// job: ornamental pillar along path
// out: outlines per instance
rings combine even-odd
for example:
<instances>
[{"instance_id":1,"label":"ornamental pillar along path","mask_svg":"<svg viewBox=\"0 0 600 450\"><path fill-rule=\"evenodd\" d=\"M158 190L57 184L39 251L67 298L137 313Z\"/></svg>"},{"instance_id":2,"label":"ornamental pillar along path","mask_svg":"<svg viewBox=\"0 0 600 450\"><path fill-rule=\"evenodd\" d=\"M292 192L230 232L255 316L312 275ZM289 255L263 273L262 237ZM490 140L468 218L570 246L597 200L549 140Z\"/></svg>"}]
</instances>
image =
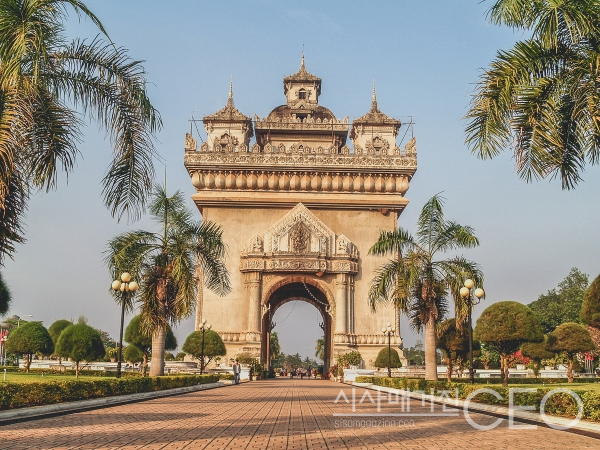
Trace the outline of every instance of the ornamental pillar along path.
<instances>
[{"instance_id":1,"label":"ornamental pillar along path","mask_svg":"<svg viewBox=\"0 0 600 450\"><path fill-rule=\"evenodd\" d=\"M235 108L231 87L225 108L202 119L209 138L199 146L190 134L186 134L184 163L196 191L192 198L204 218L221 226L228 249L227 261L233 288L229 295L220 297L199 285L196 329L202 317L208 318L225 343L227 350L226 362L240 353L249 353L266 361L268 350L265 345L275 311L288 301L301 300L314 305L322 316L326 341L325 370L331 365L335 354L352 349L360 351L366 368L371 368L378 353L388 343L380 331L383 322L395 323L398 331L398 315L393 306L381 307L376 315L371 312L367 301L369 284L382 260L367 254L382 230L394 230L408 200L405 196L417 167L415 138L410 139L402 150L396 143L401 122L379 111L374 89L371 107L367 113L350 123L347 117L339 120L329 109L320 105L321 79L306 71L303 58L299 72L283 79L286 102L272 110L267 117L251 119ZM399 347L403 341L397 333L392 339L392 345Z\"/></svg>"}]
</instances>

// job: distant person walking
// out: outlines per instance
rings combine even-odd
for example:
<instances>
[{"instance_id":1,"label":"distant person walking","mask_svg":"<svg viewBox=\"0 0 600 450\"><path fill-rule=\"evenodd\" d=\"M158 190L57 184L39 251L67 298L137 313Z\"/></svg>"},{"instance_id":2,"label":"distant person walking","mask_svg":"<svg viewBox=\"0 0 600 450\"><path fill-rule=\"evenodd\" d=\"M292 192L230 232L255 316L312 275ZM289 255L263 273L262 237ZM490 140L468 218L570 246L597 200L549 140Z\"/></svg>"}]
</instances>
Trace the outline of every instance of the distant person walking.
<instances>
[{"instance_id":1,"label":"distant person walking","mask_svg":"<svg viewBox=\"0 0 600 450\"><path fill-rule=\"evenodd\" d=\"M241 365L240 367L239 360L236 359L234 366L233 364L234 381L236 385L240 383Z\"/></svg>"}]
</instances>

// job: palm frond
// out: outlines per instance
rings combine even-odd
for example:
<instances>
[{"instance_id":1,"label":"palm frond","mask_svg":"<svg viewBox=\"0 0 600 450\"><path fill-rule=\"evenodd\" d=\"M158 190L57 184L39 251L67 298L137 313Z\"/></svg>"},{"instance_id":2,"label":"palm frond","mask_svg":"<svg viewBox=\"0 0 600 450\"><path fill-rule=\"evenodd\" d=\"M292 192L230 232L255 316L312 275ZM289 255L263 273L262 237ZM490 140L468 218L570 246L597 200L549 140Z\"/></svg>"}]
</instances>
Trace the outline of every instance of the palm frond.
<instances>
[{"instance_id":1,"label":"palm frond","mask_svg":"<svg viewBox=\"0 0 600 450\"><path fill-rule=\"evenodd\" d=\"M445 226L443 207L445 199L440 194L436 194L424 204L417 223L417 231L416 235L419 243L422 247L427 247L427 251L431 251L431 246L438 236L443 230Z\"/></svg>"},{"instance_id":2,"label":"palm frond","mask_svg":"<svg viewBox=\"0 0 600 450\"><path fill-rule=\"evenodd\" d=\"M415 244L414 240L408 231L402 228L391 231L382 231L378 240L369 250L369 254L382 256L388 254L398 255L397 254L402 255L413 248Z\"/></svg>"},{"instance_id":3,"label":"palm frond","mask_svg":"<svg viewBox=\"0 0 600 450\"><path fill-rule=\"evenodd\" d=\"M160 251L160 237L153 233L140 230L120 234L108 242L108 249L104 252L105 260L113 277L117 277L124 272L129 272L135 279L141 277L145 267L153 257L153 254Z\"/></svg>"},{"instance_id":4,"label":"palm frond","mask_svg":"<svg viewBox=\"0 0 600 450\"><path fill-rule=\"evenodd\" d=\"M600 33L600 3L594 0L566 0L558 2L534 0L497 0L488 13L492 22L532 31L532 37L526 41L518 42L507 52L501 51L480 78L467 115L466 142L472 152L482 159L491 158L511 146L518 174L528 182L549 177L560 178L563 189L572 189L582 180L581 175L587 163L594 165L600 162L600 121L598 111L598 69Z\"/></svg>"},{"instance_id":5,"label":"palm frond","mask_svg":"<svg viewBox=\"0 0 600 450\"><path fill-rule=\"evenodd\" d=\"M444 223L437 233L433 236L433 241L431 244L431 253L434 254L439 251L446 252L459 248L473 248L479 246L479 240L474 234L474 229L468 226L464 226L453 221L449 221Z\"/></svg>"},{"instance_id":6,"label":"palm frond","mask_svg":"<svg viewBox=\"0 0 600 450\"><path fill-rule=\"evenodd\" d=\"M46 75L47 81L57 95L64 96L79 106L102 126L107 131L114 149L114 159L103 180L105 202L115 216L120 218L125 214L134 219L138 218L146 205L146 199L151 189L154 170L152 159L156 154L154 146L154 134L161 126L160 115L151 104L146 93L145 72L139 61L135 61L128 57L126 51L96 39L88 44L84 41L76 41L64 50L52 53L52 63L57 67Z\"/></svg>"},{"instance_id":7,"label":"palm frond","mask_svg":"<svg viewBox=\"0 0 600 450\"><path fill-rule=\"evenodd\" d=\"M231 291L231 285L229 276L229 272L225 263L226 247L221 236L223 232L220 226L209 221L205 221L200 225L197 224L190 229L190 233L195 237L195 245L194 252L196 259L196 263L200 270L207 288L215 292L220 295L225 295Z\"/></svg>"}]
</instances>

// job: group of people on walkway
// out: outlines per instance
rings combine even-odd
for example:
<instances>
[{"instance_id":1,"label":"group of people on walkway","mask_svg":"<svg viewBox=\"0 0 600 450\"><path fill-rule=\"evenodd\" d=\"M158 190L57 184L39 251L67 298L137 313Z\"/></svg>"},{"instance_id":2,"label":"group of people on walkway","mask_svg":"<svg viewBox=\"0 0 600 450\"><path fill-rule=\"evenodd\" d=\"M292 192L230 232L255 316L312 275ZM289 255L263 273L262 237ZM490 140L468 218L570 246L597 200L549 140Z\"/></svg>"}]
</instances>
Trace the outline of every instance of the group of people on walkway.
<instances>
[{"instance_id":1,"label":"group of people on walkway","mask_svg":"<svg viewBox=\"0 0 600 450\"><path fill-rule=\"evenodd\" d=\"M295 376L300 377L301 380L305 377L308 379L316 379L318 374L317 368L303 368L297 367L299 368L288 370L284 368L280 368L280 376L285 377L289 376L291 379Z\"/></svg>"}]
</instances>

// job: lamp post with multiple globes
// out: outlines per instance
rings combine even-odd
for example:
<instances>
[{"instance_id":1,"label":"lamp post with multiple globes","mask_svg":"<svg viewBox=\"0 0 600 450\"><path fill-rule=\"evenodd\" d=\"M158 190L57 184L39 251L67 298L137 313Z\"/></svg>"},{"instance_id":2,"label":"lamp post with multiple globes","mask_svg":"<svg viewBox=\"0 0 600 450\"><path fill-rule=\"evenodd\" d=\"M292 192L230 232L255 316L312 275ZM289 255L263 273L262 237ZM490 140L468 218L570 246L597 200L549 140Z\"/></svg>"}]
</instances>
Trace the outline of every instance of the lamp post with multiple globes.
<instances>
[{"instance_id":1,"label":"lamp post with multiple globes","mask_svg":"<svg viewBox=\"0 0 600 450\"><path fill-rule=\"evenodd\" d=\"M206 319L202 319L202 320L199 326L201 333L202 331L201 353L201 374L203 374L205 365L205 358L204 354L205 348L205 332L210 330L212 326L210 325L212 324L207 323Z\"/></svg>"},{"instance_id":2,"label":"lamp post with multiple globes","mask_svg":"<svg viewBox=\"0 0 600 450\"><path fill-rule=\"evenodd\" d=\"M387 336L388 340L388 377L392 378L391 371L391 337L395 332L395 327L392 326L390 322L388 322L382 329L383 334Z\"/></svg>"},{"instance_id":3,"label":"lamp post with multiple globes","mask_svg":"<svg viewBox=\"0 0 600 450\"><path fill-rule=\"evenodd\" d=\"M137 282L131 280L131 275L127 272L123 272L120 277L120 280L114 280L112 283L112 289L116 291L121 291L121 311L120 332L119 343L118 360L116 377L121 378L122 352L123 333L124 321L124 316L127 296L134 293L139 287Z\"/></svg>"},{"instance_id":4,"label":"lamp post with multiple globes","mask_svg":"<svg viewBox=\"0 0 600 450\"><path fill-rule=\"evenodd\" d=\"M472 309L474 305L478 304L480 300L484 295L484 290L481 288L477 288L473 290L475 283L471 278L464 281L464 286L460 288L460 295L466 300L468 307L468 317L469 361L469 372L470 384L474 384L473 352L472 320ZM474 297L477 299L475 302Z\"/></svg>"}]
</instances>

